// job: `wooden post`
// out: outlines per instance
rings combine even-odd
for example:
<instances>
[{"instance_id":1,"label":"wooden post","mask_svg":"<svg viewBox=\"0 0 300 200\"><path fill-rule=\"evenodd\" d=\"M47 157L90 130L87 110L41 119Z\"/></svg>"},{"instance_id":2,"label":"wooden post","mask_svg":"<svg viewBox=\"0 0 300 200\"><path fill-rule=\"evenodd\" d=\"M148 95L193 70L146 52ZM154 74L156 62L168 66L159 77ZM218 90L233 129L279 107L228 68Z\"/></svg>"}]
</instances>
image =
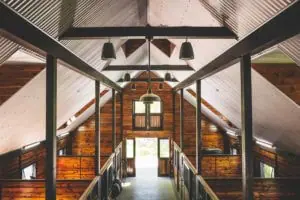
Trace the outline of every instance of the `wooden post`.
<instances>
[{"instance_id":1,"label":"wooden post","mask_svg":"<svg viewBox=\"0 0 300 200\"><path fill-rule=\"evenodd\" d=\"M116 118L115 120L116 116L116 94L115 89L112 89L112 153L116 152L115 151L116 145Z\"/></svg>"},{"instance_id":2,"label":"wooden post","mask_svg":"<svg viewBox=\"0 0 300 200\"><path fill-rule=\"evenodd\" d=\"M249 54L245 55L241 58L241 103L242 125L242 133L241 137L242 141L242 170L243 200L253 200L253 156L252 145L253 141L252 130L252 99L251 76L251 58Z\"/></svg>"},{"instance_id":3,"label":"wooden post","mask_svg":"<svg viewBox=\"0 0 300 200\"><path fill-rule=\"evenodd\" d=\"M95 148L96 164L95 173L96 175L100 175L101 163L100 146L101 148L100 139L100 82L96 80L95 83Z\"/></svg>"},{"instance_id":4,"label":"wooden post","mask_svg":"<svg viewBox=\"0 0 300 200\"><path fill-rule=\"evenodd\" d=\"M198 174L201 174L201 168L202 146L202 141L201 124L201 86L201 80L197 80L196 83L196 121L196 169Z\"/></svg>"},{"instance_id":5,"label":"wooden post","mask_svg":"<svg viewBox=\"0 0 300 200\"><path fill-rule=\"evenodd\" d=\"M183 153L184 147L184 91L182 88L180 91L180 147Z\"/></svg>"},{"instance_id":6,"label":"wooden post","mask_svg":"<svg viewBox=\"0 0 300 200\"><path fill-rule=\"evenodd\" d=\"M175 141L176 131L176 93L174 90L172 93L172 101L173 105L172 107L173 117L172 121L173 119L173 128L172 126L173 130L172 129L173 133L173 134L172 136L174 141Z\"/></svg>"},{"instance_id":7,"label":"wooden post","mask_svg":"<svg viewBox=\"0 0 300 200\"><path fill-rule=\"evenodd\" d=\"M57 145L56 141L57 111L57 60L51 55L47 55L46 58L46 200L56 200L56 165Z\"/></svg>"}]
</instances>

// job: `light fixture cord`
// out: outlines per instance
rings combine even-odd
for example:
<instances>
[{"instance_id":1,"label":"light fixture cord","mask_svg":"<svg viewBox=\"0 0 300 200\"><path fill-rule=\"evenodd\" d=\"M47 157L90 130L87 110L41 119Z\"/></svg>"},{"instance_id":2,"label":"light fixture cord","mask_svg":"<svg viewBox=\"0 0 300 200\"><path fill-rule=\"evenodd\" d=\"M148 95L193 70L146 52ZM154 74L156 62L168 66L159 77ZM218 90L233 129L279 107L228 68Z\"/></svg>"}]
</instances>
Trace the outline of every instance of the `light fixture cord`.
<instances>
[{"instance_id":1,"label":"light fixture cord","mask_svg":"<svg viewBox=\"0 0 300 200\"><path fill-rule=\"evenodd\" d=\"M150 37L148 37L148 92L151 88L151 81L150 72L151 68L150 70L151 65L150 60Z\"/></svg>"}]
</instances>

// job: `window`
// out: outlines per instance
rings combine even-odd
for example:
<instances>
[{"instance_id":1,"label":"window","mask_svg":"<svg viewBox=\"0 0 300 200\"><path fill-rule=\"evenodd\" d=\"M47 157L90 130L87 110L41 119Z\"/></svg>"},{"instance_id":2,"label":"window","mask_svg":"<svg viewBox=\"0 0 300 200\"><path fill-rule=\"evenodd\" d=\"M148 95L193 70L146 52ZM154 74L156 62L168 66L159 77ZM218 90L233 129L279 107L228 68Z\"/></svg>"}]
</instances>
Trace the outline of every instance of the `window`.
<instances>
[{"instance_id":1,"label":"window","mask_svg":"<svg viewBox=\"0 0 300 200\"><path fill-rule=\"evenodd\" d=\"M237 149L232 147L230 150L232 156L233 155L237 155L238 153L237 154Z\"/></svg>"},{"instance_id":2,"label":"window","mask_svg":"<svg viewBox=\"0 0 300 200\"><path fill-rule=\"evenodd\" d=\"M132 139L127 139L126 142L126 158L134 158L134 140Z\"/></svg>"},{"instance_id":3,"label":"window","mask_svg":"<svg viewBox=\"0 0 300 200\"><path fill-rule=\"evenodd\" d=\"M154 102L151 104L147 104L147 105L140 101L135 100L137 101L133 101L133 129L136 130L162 130L163 126L163 125L162 102Z\"/></svg>"},{"instance_id":4,"label":"window","mask_svg":"<svg viewBox=\"0 0 300 200\"><path fill-rule=\"evenodd\" d=\"M22 179L24 180L28 180L35 179L36 177L36 163L34 163L22 169Z\"/></svg>"},{"instance_id":5,"label":"window","mask_svg":"<svg viewBox=\"0 0 300 200\"><path fill-rule=\"evenodd\" d=\"M274 169L273 167L262 162L260 162L260 173L262 178L272 178L276 177L274 175Z\"/></svg>"},{"instance_id":6,"label":"window","mask_svg":"<svg viewBox=\"0 0 300 200\"><path fill-rule=\"evenodd\" d=\"M66 148L62 148L64 149L59 149L58 154L58 156L62 156L66 155Z\"/></svg>"},{"instance_id":7,"label":"window","mask_svg":"<svg viewBox=\"0 0 300 200\"><path fill-rule=\"evenodd\" d=\"M160 156L158 157L163 158L169 158L169 150L170 152L169 145L169 139L159 139L160 145L159 143L160 147Z\"/></svg>"}]
</instances>

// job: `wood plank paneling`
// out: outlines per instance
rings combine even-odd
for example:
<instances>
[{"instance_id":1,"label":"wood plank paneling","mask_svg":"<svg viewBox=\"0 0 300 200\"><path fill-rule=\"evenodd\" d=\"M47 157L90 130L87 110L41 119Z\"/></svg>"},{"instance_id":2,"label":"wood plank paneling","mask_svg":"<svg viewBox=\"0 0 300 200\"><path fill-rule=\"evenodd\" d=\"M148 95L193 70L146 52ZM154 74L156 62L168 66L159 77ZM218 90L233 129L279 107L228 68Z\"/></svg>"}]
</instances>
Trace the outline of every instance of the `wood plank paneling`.
<instances>
[{"instance_id":1,"label":"wood plank paneling","mask_svg":"<svg viewBox=\"0 0 300 200\"><path fill-rule=\"evenodd\" d=\"M290 98L296 103L300 106L300 67L295 64L252 64L252 67L264 77Z\"/></svg>"},{"instance_id":2,"label":"wood plank paneling","mask_svg":"<svg viewBox=\"0 0 300 200\"><path fill-rule=\"evenodd\" d=\"M296 200L300 199L300 193L299 189L300 179L290 179L286 178L270 179L259 179L255 178L253 187L254 193L254 200ZM212 178L206 178L205 180L221 200L242 200L242 182L241 178L232 178L234 179L226 178L220 178L216 179Z\"/></svg>"},{"instance_id":3,"label":"wood plank paneling","mask_svg":"<svg viewBox=\"0 0 300 200\"><path fill-rule=\"evenodd\" d=\"M201 163L202 171L202 176L205 177L240 177L242 172L241 171L241 156L239 155L235 156L231 155L212 155L210 156L206 155L205 157L204 155Z\"/></svg>"},{"instance_id":4,"label":"wood plank paneling","mask_svg":"<svg viewBox=\"0 0 300 200\"><path fill-rule=\"evenodd\" d=\"M32 181L10 181L0 182L1 188L1 199L3 200L20 199L24 200L29 199L45 199L45 185L44 180L36 180ZM57 193L56 198L60 200L71 200L78 199L83 193L91 181L92 180L87 180L73 181L68 180L64 181L58 181L56 185L56 189Z\"/></svg>"},{"instance_id":5,"label":"wood plank paneling","mask_svg":"<svg viewBox=\"0 0 300 200\"><path fill-rule=\"evenodd\" d=\"M5 64L0 66L0 106L8 99L20 89L40 72L44 69L45 65L43 64Z\"/></svg>"}]
</instances>

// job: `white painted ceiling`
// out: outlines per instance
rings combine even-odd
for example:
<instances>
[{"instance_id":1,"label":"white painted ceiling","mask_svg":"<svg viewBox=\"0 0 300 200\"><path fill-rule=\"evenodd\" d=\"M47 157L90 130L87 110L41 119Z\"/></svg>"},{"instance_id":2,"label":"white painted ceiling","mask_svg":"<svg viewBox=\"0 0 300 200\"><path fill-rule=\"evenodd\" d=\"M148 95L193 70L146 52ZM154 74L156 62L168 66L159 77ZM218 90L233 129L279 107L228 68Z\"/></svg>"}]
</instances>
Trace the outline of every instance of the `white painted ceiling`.
<instances>
[{"instance_id":1,"label":"white painted ceiling","mask_svg":"<svg viewBox=\"0 0 300 200\"><path fill-rule=\"evenodd\" d=\"M35 21L35 17L26 16L26 12L18 11L54 37L71 25L76 26L133 26L149 24L153 26L221 26L220 16L225 13L228 17L226 24L233 29L238 36L242 37L249 33L289 5L293 1L283 0L275 4L274 0L270 0L268 5L258 7L248 4L247 0L243 0L235 5L236 13L230 12L226 1L204 0L151 0L147 10L145 1L129 0L119 1L115 0L87 1L77 1L74 20L68 15L57 12L52 20L48 19L50 24L43 23L46 19ZM0 107L0 154L16 149L28 144L45 139L45 70L44 70L27 84ZM259 74L253 71L253 109L254 131L255 136L273 142L280 148L300 154L300 126L298 122L300 117L299 107ZM240 128L240 90L239 69L238 64L204 80L202 85L203 97L235 125ZM60 65L58 69L58 127L64 123L85 105L94 97L94 82ZM205 65L238 41L230 39L203 39L199 40L190 40L193 45L196 59L187 63L196 70L200 69ZM102 45L106 40L88 40L86 41L61 41L67 47L89 64L100 71L107 64L100 59ZM111 64L146 64L147 56L146 44L144 45L126 59L120 47L124 40L113 39L113 42L117 50L117 60ZM172 40L176 47L170 59L159 50L151 44L151 59L153 64L185 64L178 57L180 45L183 40ZM29 56L24 56L18 51L14 54L16 46L12 46L9 51L5 49L5 58L10 54L12 55L9 61L27 61L36 59ZM47 12L46 5L40 5L38 0L30 0L32 12ZM70 126L65 131L72 129L92 114L93 108L91 107ZM125 72L102 72L114 82L122 76ZM173 74L178 80L182 81L194 72L173 72ZM7 3L17 10L14 6L14 0L0 0ZM62 6L61 1L51 2L58 8ZM109 92L102 100L102 104L110 98ZM65 23L61 23L60 15L63 15ZM157 71L158 75L163 76L165 72ZM192 98L186 95L187 100L193 102ZM7 42L1 42L4 38L0 38L0 44L7 44ZM205 111L207 116L216 117L209 113ZM262 12L263 8L269 10ZM250 6L252 10L247 10Z\"/></svg>"}]
</instances>

